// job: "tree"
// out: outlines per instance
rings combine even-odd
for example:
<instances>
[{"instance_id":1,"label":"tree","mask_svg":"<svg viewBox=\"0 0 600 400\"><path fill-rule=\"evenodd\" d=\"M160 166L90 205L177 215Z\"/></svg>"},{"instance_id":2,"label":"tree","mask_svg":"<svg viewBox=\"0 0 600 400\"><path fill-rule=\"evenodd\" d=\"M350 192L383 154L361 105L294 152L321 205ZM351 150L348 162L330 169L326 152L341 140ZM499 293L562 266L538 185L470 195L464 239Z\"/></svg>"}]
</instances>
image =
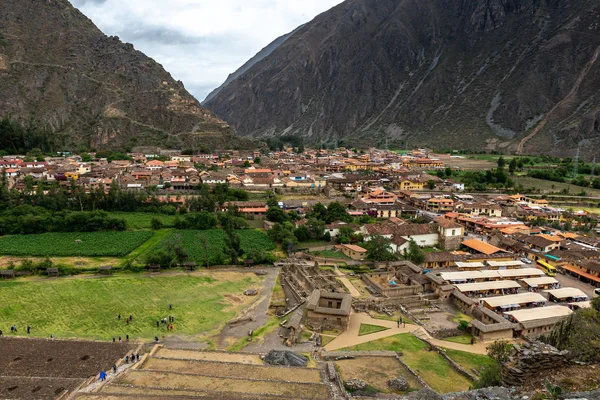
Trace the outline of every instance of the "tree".
<instances>
[{"instance_id":1,"label":"tree","mask_svg":"<svg viewBox=\"0 0 600 400\"><path fill-rule=\"evenodd\" d=\"M241 242L239 235L234 232L232 224L228 224L225 228L226 239L225 243L227 251L231 259L231 264L238 264L238 258L242 255Z\"/></svg>"},{"instance_id":2,"label":"tree","mask_svg":"<svg viewBox=\"0 0 600 400\"><path fill-rule=\"evenodd\" d=\"M280 207L276 206L270 206L266 214L266 219L271 222L283 223L284 222L288 220L288 218L286 214Z\"/></svg>"},{"instance_id":3,"label":"tree","mask_svg":"<svg viewBox=\"0 0 600 400\"><path fill-rule=\"evenodd\" d=\"M306 225L300 225L294 232L294 234L299 242L307 241L311 238L311 234L309 229L308 229Z\"/></svg>"},{"instance_id":4,"label":"tree","mask_svg":"<svg viewBox=\"0 0 600 400\"><path fill-rule=\"evenodd\" d=\"M93 161L93 158L89 155L91 154L86 153L82 153L81 156L81 161L84 162L89 162Z\"/></svg>"},{"instance_id":5,"label":"tree","mask_svg":"<svg viewBox=\"0 0 600 400\"><path fill-rule=\"evenodd\" d=\"M162 224L161 220L155 217L153 217L151 221L151 229L154 230L158 230L162 229L163 224Z\"/></svg>"},{"instance_id":6,"label":"tree","mask_svg":"<svg viewBox=\"0 0 600 400\"><path fill-rule=\"evenodd\" d=\"M432 190L435 189L436 184L434 180L429 180L428 179L427 184L428 189Z\"/></svg>"},{"instance_id":7,"label":"tree","mask_svg":"<svg viewBox=\"0 0 600 400\"><path fill-rule=\"evenodd\" d=\"M325 222L328 223L337 222L335 221L351 222L352 219L346 210L345 206L338 202L332 202L327 206L326 213Z\"/></svg>"},{"instance_id":8,"label":"tree","mask_svg":"<svg viewBox=\"0 0 600 400\"><path fill-rule=\"evenodd\" d=\"M393 261L397 259L397 256L392 252L391 245L391 240L379 235L375 235L364 245L367 250L367 258L376 261Z\"/></svg>"},{"instance_id":9,"label":"tree","mask_svg":"<svg viewBox=\"0 0 600 400\"><path fill-rule=\"evenodd\" d=\"M309 218L314 218L318 220L325 221L327 214L327 209L322 203L318 203L313 206L311 211L309 214Z\"/></svg>"},{"instance_id":10,"label":"tree","mask_svg":"<svg viewBox=\"0 0 600 400\"><path fill-rule=\"evenodd\" d=\"M506 162L503 156L500 156L497 162L498 168L502 169L506 166Z\"/></svg>"},{"instance_id":11,"label":"tree","mask_svg":"<svg viewBox=\"0 0 600 400\"><path fill-rule=\"evenodd\" d=\"M250 162L247 160L245 160L243 164L244 169L245 168L249 168L250 166Z\"/></svg>"},{"instance_id":12,"label":"tree","mask_svg":"<svg viewBox=\"0 0 600 400\"><path fill-rule=\"evenodd\" d=\"M451 167L446 167L445 170L445 176L449 178L450 177L452 177L453 173L453 171Z\"/></svg>"},{"instance_id":13,"label":"tree","mask_svg":"<svg viewBox=\"0 0 600 400\"><path fill-rule=\"evenodd\" d=\"M514 175L517 169L518 165L517 159L515 158L514 158L510 161L509 166L509 171L511 175Z\"/></svg>"},{"instance_id":14,"label":"tree","mask_svg":"<svg viewBox=\"0 0 600 400\"><path fill-rule=\"evenodd\" d=\"M505 341L496 341L488 346L486 350L487 350L487 355L491 358L497 362L501 364L507 362L511 354L513 347L509 342Z\"/></svg>"},{"instance_id":15,"label":"tree","mask_svg":"<svg viewBox=\"0 0 600 400\"><path fill-rule=\"evenodd\" d=\"M261 163L261 159L260 157L256 157L254 160L254 164L260 165L259 164Z\"/></svg>"},{"instance_id":16,"label":"tree","mask_svg":"<svg viewBox=\"0 0 600 400\"><path fill-rule=\"evenodd\" d=\"M422 250L413 239L411 239L408 248L405 252L404 257L415 264L422 264L425 260L425 256Z\"/></svg>"}]
</instances>

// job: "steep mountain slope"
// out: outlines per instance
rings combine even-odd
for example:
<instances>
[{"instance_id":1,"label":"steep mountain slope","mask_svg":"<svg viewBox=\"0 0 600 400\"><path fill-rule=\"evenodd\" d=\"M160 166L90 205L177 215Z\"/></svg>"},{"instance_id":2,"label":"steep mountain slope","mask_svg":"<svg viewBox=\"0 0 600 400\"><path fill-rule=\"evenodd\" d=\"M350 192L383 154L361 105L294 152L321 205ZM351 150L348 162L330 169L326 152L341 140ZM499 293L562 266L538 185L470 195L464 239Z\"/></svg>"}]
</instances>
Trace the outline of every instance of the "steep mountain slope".
<instances>
[{"instance_id":1,"label":"steep mountain slope","mask_svg":"<svg viewBox=\"0 0 600 400\"><path fill-rule=\"evenodd\" d=\"M225 82L220 86L212 91L206 98L203 102L203 104L209 101L215 97L223 88L243 74L247 71L257 63L268 56L274 51L297 31L302 27L299 27L293 31L278 38L272 42L260 51L253 57L248 61L241 67L233 73L229 75Z\"/></svg>"},{"instance_id":2,"label":"steep mountain slope","mask_svg":"<svg viewBox=\"0 0 600 400\"><path fill-rule=\"evenodd\" d=\"M168 146L226 146L235 142L231 128L211 112L203 108L185 89L182 83L176 81L156 62L115 37L107 37L88 19L66 0L1 0L0 29L0 117L6 116L27 123L33 121L53 130L67 146L85 146L95 148L115 148L145 144Z\"/></svg>"},{"instance_id":3,"label":"steep mountain slope","mask_svg":"<svg viewBox=\"0 0 600 400\"><path fill-rule=\"evenodd\" d=\"M579 146L582 156L600 155L600 59L600 0L347 0L301 28L272 53L225 87L204 105L233 125L243 134L258 136L297 134L316 142L338 140L347 144L381 145L394 142L404 145L432 145L436 147L501 149L512 151L574 155Z\"/></svg>"}]
</instances>

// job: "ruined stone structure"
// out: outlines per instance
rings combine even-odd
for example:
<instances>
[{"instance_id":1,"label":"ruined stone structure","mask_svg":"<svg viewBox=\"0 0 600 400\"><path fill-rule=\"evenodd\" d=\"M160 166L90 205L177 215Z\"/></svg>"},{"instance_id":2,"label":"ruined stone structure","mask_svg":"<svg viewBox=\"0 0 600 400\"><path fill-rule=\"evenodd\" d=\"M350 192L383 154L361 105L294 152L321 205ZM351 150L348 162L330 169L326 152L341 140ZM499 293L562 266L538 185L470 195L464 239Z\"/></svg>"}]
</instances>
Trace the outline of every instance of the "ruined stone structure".
<instances>
[{"instance_id":1,"label":"ruined stone structure","mask_svg":"<svg viewBox=\"0 0 600 400\"><path fill-rule=\"evenodd\" d=\"M325 290L316 290L311 294L306 307L306 322L314 328L319 327L322 329L333 329L346 330L348 326L352 303L352 297L350 294L329 292Z\"/></svg>"},{"instance_id":2,"label":"ruined stone structure","mask_svg":"<svg viewBox=\"0 0 600 400\"><path fill-rule=\"evenodd\" d=\"M309 297L314 290L322 289L333 292L344 292L343 286L336 278L335 272L320 269L318 263L305 261L306 260L288 258L274 265L282 268L280 280L282 284L287 286L297 302L303 301Z\"/></svg>"},{"instance_id":3,"label":"ruined stone structure","mask_svg":"<svg viewBox=\"0 0 600 400\"><path fill-rule=\"evenodd\" d=\"M537 374L542 371L561 368L567 365L569 353L567 350L560 351L552 346L539 342L526 343L521 346L517 345L514 346L514 352L508 362L503 365L502 372L502 377L503 385L511 387L521 386L530 375Z\"/></svg>"}]
</instances>

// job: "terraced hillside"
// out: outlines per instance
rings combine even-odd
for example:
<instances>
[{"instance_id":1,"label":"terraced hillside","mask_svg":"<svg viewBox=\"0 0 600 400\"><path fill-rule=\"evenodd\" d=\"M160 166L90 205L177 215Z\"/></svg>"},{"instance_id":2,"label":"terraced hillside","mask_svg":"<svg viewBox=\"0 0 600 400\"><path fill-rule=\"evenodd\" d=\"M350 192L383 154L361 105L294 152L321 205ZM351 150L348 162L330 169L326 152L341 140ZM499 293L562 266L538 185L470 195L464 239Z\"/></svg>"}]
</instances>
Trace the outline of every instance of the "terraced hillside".
<instances>
[{"instance_id":1,"label":"terraced hillside","mask_svg":"<svg viewBox=\"0 0 600 400\"><path fill-rule=\"evenodd\" d=\"M332 397L323 381L322 372L319 368L293 368L264 365L258 355L155 348L142 363L87 393L79 393L77 400L118 399L138 399L155 398L168 399L191 398L211 398L239 400L284 399L328 399Z\"/></svg>"}]
</instances>

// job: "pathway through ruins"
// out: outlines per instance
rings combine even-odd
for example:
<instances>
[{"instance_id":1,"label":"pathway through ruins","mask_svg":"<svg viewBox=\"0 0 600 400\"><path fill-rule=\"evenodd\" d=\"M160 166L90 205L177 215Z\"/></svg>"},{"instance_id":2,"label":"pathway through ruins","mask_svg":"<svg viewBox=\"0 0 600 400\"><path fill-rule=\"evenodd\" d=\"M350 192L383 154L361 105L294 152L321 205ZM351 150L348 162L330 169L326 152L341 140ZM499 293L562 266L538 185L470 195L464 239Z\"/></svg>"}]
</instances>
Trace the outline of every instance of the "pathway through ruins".
<instances>
[{"instance_id":1,"label":"pathway through ruins","mask_svg":"<svg viewBox=\"0 0 600 400\"><path fill-rule=\"evenodd\" d=\"M420 338L428 340L435 345L441 347L476 354L486 354L486 348L487 344L479 342L473 345L467 345L436 339L432 338L423 328L417 325L408 324L398 327L397 322L384 320L376 319L365 313L357 313L353 312L350 317L348 329L324 347L326 351L332 351L354 346L400 334L411 333ZM361 324L367 324L385 327L389 329L371 334L359 336L359 333Z\"/></svg>"},{"instance_id":2,"label":"pathway through ruins","mask_svg":"<svg viewBox=\"0 0 600 400\"><path fill-rule=\"evenodd\" d=\"M353 297L357 298L361 296L361 294L345 275L339 270L337 264L334 268L335 272L339 279L349 291L349 292Z\"/></svg>"}]
</instances>

